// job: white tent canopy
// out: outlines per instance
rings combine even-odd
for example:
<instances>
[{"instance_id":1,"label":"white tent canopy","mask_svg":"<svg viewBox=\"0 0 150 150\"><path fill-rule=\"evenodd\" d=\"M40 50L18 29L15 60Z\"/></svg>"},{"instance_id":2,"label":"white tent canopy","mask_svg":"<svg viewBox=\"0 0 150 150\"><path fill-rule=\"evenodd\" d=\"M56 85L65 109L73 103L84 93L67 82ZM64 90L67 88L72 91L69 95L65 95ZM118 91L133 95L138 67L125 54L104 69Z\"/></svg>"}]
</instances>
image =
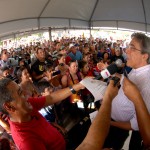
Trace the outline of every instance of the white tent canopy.
<instances>
[{"instance_id":1,"label":"white tent canopy","mask_svg":"<svg viewBox=\"0 0 150 150\"><path fill-rule=\"evenodd\" d=\"M17 33L30 30L34 30L46 28L50 27L55 28L83 28L104 27L113 27L118 29L123 28L143 31L146 32L150 32L150 0L0 0L0 37Z\"/></svg>"}]
</instances>

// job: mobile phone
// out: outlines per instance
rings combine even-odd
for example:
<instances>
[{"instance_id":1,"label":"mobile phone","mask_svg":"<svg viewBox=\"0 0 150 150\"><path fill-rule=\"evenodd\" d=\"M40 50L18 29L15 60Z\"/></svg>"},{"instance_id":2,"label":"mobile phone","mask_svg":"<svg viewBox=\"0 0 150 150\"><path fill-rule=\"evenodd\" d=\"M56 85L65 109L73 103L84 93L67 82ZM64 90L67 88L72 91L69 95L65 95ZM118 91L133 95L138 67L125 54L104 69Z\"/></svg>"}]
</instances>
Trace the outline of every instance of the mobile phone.
<instances>
[{"instance_id":1,"label":"mobile phone","mask_svg":"<svg viewBox=\"0 0 150 150\"><path fill-rule=\"evenodd\" d=\"M52 76L54 76L60 74L62 72L59 70L54 72L53 71Z\"/></svg>"},{"instance_id":2,"label":"mobile phone","mask_svg":"<svg viewBox=\"0 0 150 150\"><path fill-rule=\"evenodd\" d=\"M128 74L125 68L123 71L124 76L127 78L128 78Z\"/></svg>"}]
</instances>

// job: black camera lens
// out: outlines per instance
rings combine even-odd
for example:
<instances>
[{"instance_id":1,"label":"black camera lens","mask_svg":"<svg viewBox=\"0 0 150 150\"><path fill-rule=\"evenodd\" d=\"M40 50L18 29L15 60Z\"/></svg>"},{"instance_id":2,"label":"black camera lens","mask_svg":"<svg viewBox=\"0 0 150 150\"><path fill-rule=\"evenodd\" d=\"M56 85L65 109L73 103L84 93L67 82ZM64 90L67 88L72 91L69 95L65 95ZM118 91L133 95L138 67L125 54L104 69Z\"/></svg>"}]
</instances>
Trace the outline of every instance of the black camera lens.
<instances>
[{"instance_id":1,"label":"black camera lens","mask_svg":"<svg viewBox=\"0 0 150 150\"><path fill-rule=\"evenodd\" d=\"M52 77L53 76L57 75L61 73L59 69L58 71L52 73Z\"/></svg>"}]
</instances>

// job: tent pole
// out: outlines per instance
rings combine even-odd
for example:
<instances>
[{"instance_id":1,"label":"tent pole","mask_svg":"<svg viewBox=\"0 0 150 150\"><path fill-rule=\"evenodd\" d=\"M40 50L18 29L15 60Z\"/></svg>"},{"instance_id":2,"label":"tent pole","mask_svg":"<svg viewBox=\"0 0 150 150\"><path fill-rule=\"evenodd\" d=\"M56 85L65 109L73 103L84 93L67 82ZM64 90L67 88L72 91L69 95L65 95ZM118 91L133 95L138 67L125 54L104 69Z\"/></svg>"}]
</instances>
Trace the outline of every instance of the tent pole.
<instances>
[{"instance_id":1,"label":"tent pole","mask_svg":"<svg viewBox=\"0 0 150 150\"><path fill-rule=\"evenodd\" d=\"M49 40L52 41L52 31L51 27L48 28L49 36Z\"/></svg>"},{"instance_id":2,"label":"tent pole","mask_svg":"<svg viewBox=\"0 0 150 150\"><path fill-rule=\"evenodd\" d=\"M91 27L90 28L90 40L92 38Z\"/></svg>"}]
</instances>

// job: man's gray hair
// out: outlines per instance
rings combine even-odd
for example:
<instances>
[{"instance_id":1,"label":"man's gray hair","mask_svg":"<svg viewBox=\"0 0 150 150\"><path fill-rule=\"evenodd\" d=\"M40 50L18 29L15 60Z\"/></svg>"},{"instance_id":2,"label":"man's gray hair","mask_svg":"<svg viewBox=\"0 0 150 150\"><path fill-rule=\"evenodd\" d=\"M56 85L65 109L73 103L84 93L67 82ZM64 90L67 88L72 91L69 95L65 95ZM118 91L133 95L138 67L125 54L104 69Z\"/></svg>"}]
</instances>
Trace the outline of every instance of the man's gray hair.
<instances>
[{"instance_id":1,"label":"man's gray hair","mask_svg":"<svg viewBox=\"0 0 150 150\"><path fill-rule=\"evenodd\" d=\"M12 94L10 90L8 90L8 86L10 83L11 81L12 83L12 80L7 78L3 78L1 79L0 80L0 111L6 113L7 113L3 106L3 105L5 102L9 102L13 100Z\"/></svg>"},{"instance_id":2,"label":"man's gray hair","mask_svg":"<svg viewBox=\"0 0 150 150\"><path fill-rule=\"evenodd\" d=\"M149 58L148 57L147 63L150 64L150 37L149 37L142 33L140 33L136 32L138 33L133 33L131 36L131 38L134 38L140 43L141 51L142 54L148 54Z\"/></svg>"}]
</instances>

